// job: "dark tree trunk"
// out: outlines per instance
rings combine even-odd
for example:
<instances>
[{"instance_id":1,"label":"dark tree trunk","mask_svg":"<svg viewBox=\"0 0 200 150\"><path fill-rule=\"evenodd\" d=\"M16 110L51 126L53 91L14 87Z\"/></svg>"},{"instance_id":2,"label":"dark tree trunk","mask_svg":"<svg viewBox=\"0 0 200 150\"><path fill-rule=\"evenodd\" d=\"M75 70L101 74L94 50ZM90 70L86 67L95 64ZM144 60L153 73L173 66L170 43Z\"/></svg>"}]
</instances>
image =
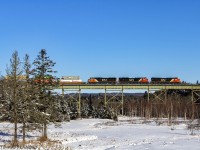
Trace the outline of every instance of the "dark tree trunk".
<instances>
[{"instance_id":1,"label":"dark tree trunk","mask_svg":"<svg viewBox=\"0 0 200 150\"><path fill-rule=\"evenodd\" d=\"M45 122L43 125L43 136L46 140L47 138L47 124Z\"/></svg>"},{"instance_id":2,"label":"dark tree trunk","mask_svg":"<svg viewBox=\"0 0 200 150\"><path fill-rule=\"evenodd\" d=\"M23 133L23 142L25 142L25 123L23 123L22 131Z\"/></svg>"}]
</instances>

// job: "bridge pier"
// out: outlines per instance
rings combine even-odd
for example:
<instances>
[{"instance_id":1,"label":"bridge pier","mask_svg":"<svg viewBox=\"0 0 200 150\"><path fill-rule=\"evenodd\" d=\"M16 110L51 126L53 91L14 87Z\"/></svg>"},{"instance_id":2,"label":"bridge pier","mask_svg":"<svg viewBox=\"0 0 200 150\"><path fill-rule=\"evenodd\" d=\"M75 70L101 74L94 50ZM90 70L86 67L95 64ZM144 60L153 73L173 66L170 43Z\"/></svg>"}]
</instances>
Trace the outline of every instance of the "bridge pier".
<instances>
[{"instance_id":1,"label":"bridge pier","mask_svg":"<svg viewBox=\"0 0 200 150\"><path fill-rule=\"evenodd\" d=\"M124 90L122 86L122 99L121 103L122 109L121 107L122 111L122 117L124 114Z\"/></svg>"},{"instance_id":2,"label":"bridge pier","mask_svg":"<svg viewBox=\"0 0 200 150\"><path fill-rule=\"evenodd\" d=\"M107 106L107 99L106 95L107 91L106 93L106 87L105 87L104 100L104 104L106 108Z\"/></svg>"},{"instance_id":3,"label":"bridge pier","mask_svg":"<svg viewBox=\"0 0 200 150\"><path fill-rule=\"evenodd\" d=\"M145 117L146 119L150 119L152 116L152 115L156 116L155 115L156 110L158 114L156 115L162 116L162 114L160 114L159 110L157 110L158 105L164 106L167 101L167 95L168 89L165 88L167 87L165 87L161 89L153 89L148 86L147 91L147 103Z\"/></svg>"},{"instance_id":4,"label":"bridge pier","mask_svg":"<svg viewBox=\"0 0 200 150\"><path fill-rule=\"evenodd\" d=\"M200 99L200 90L191 90L192 95L191 93L192 97L191 98L193 103L194 103L198 100Z\"/></svg>"},{"instance_id":5,"label":"bridge pier","mask_svg":"<svg viewBox=\"0 0 200 150\"><path fill-rule=\"evenodd\" d=\"M81 118L81 90L79 86L79 92L78 90L79 94L78 101L77 103L78 107L78 118Z\"/></svg>"},{"instance_id":6,"label":"bridge pier","mask_svg":"<svg viewBox=\"0 0 200 150\"><path fill-rule=\"evenodd\" d=\"M65 99L69 102L69 104L70 106L75 104L77 109L77 115L79 119L81 116L81 89L80 87L77 89L66 89L62 88L62 96L64 97L65 95L69 97Z\"/></svg>"},{"instance_id":7,"label":"bridge pier","mask_svg":"<svg viewBox=\"0 0 200 150\"><path fill-rule=\"evenodd\" d=\"M192 118L190 119L194 120L195 114L195 104L199 99L200 101L200 90L198 90L192 89L191 91L191 95L192 109Z\"/></svg>"},{"instance_id":8,"label":"bridge pier","mask_svg":"<svg viewBox=\"0 0 200 150\"><path fill-rule=\"evenodd\" d=\"M124 91L123 87L122 89L107 89L105 86L104 101L104 106L107 107L110 105L113 110L114 109L116 109L115 111L117 112L119 107L121 106L121 115L124 115ZM118 103L119 103L119 105L114 107L114 108L112 106L117 103ZM118 95L119 97L121 94L121 99L117 99ZM107 93L109 92L114 92L112 93ZM108 99L108 95L110 96Z\"/></svg>"},{"instance_id":9,"label":"bridge pier","mask_svg":"<svg viewBox=\"0 0 200 150\"><path fill-rule=\"evenodd\" d=\"M167 90L150 90L155 92L151 94L153 95L154 96L154 100L166 101L167 99ZM161 92L157 95L155 91L158 91Z\"/></svg>"}]
</instances>

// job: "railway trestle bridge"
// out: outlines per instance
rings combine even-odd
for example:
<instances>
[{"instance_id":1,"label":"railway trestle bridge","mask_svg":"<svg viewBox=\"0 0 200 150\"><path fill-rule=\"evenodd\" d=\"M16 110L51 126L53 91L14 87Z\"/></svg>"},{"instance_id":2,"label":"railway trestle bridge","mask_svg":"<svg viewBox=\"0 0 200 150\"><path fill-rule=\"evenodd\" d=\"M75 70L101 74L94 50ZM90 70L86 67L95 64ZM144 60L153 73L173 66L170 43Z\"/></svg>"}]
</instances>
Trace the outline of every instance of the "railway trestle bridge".
<instances>
[{"instance_id":1,"label":"railway trestle bridge","mask_svg":"<svg viewBox=\"0 0 200 150\"><path fill-rule=\"evenodd\" d=\"M104 91L104 105L106 106L110 103L112 103L112 99L113 99L117 96L121 97L119 101L118 102L118 106L121 110L121 114L124 115L124 92L125 90L132 91L141 90L142 90L146 91L147 97L147 101L151 100L150 99L150 94L154 95L154 99L165 101L167 100L167 91L170 90L187 90L191 91L191 102L194 103L199 99L200 99L200 85L194 84L113 84L115 85L107 84L79 84L73 85L75 84L63 85L57 87L56 89L58 89L62 90L62 95L68 95L69 99L77 104L78 114L80 114L81 110L81 92L84 90L99 90ZM160 91L159 94L156 94L155 90L156 91ZM109 96L108 98L108 92L111 96L112 97Z\"/></svg>"}]
</instances>

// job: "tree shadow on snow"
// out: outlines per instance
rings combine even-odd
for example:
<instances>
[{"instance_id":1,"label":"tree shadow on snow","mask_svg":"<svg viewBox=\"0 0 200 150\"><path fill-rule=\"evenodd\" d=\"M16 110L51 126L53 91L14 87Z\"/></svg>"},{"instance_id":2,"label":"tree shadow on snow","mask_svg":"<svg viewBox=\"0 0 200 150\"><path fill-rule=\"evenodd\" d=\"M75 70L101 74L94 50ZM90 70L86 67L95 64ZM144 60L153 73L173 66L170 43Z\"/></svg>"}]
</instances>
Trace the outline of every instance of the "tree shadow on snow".
<instances>
[{"instance_id":1,"label":"tree shadow on snow","mask_svg":"<svg viewBox=\"0 0 200 150\"><path fill-rule=\"evenodd\" d=\"M13 134L6 133L4 132L0 132L0 136L13 136ZM40 137L38 136L26 135L27 138L34 137ZM17 137L22 137L24 135L17 135Z\"/></svg>"},{"instance_id":2,"label":"tree shadow on snow","mask_svg":"<svg viewBox=\"0 0 200 150\"><path fill-rule=\"evenodd\" d=\"M12 135L7 133L1 132L0 131L0 136L12 136Z\"/></svg>"}]
</instances>

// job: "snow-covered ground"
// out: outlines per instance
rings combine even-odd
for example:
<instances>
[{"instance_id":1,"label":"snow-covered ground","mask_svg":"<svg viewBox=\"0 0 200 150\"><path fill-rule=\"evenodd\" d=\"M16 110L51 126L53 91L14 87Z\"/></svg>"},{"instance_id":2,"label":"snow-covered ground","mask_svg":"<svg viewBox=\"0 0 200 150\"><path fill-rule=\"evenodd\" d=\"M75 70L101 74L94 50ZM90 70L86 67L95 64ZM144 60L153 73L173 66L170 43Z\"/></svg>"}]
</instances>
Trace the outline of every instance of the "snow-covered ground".
<instances>
[{"instance_id":1,"label":"snow-covered ground","mask_svg":"<svg viewBox=\"0 0 200 150\"><path fill-rule=\"evenodd\" d=\"M195 135L191 135L191 131L187 129L186 123L181 123L176 125L170 126L163 124L159 125L154 121L146 121L135 118L121 117L117 123L111 120L95 119L87 119L73 120L69 122L65 122L58 126L53 125L49 125L48 130L48 134L50 139L54 141L59 141L60 145L62 145L63 149L69 147L73 150L136 150L186 150L190 149L195 150L200 150L200 132L196 130ZM0 123L0 146L8 142L12 139L12 124L8 123ZM35 131L36 132L29 132L28 140L37 139L40 133ZM52 149L57 149L56 147L52 147ZM21 138L21 136L18 137Z\"/></svg>"}]
</instances>

